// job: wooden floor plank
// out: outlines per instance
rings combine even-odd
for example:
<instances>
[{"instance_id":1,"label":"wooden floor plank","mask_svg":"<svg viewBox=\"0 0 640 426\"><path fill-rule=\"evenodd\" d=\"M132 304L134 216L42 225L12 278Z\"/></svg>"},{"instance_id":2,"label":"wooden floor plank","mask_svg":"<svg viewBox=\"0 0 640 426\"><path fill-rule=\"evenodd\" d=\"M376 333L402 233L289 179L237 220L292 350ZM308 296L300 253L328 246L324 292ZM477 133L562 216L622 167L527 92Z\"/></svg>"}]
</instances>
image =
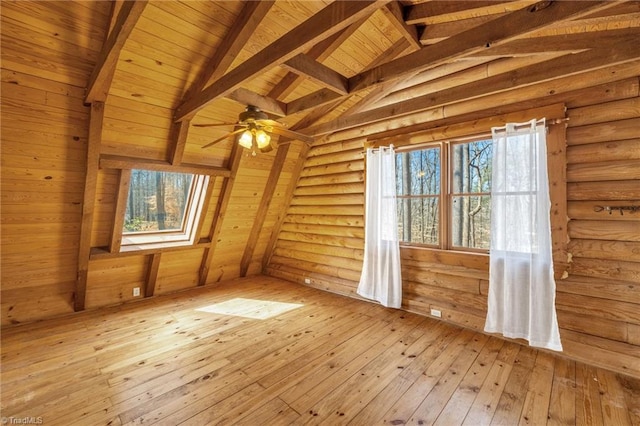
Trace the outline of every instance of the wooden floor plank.
<instances>
[{"instance_id":1,"label":"wooden floor plank","mask_svg":"<svg viewBox=\"0 0 640 426\"><path fill-rule=\"evenodd\" d=\"M434 387L413 414L409 423L421 425L434 423L459 385L463 378L463 373L469 370L469 369L488 340L490 336L475 334L465 347L456 354L456 358L446 372L439 378Z\"/></svg>"},{"instance_id":2,"label":"wooden floor plank","mask_svg":"<svg viewBox=\"0 0 640 426\"><path fill-rule=\"evenodd\" d=\"M554 360L552 354L545 352L540 352L537 357L531 373L519 423L521 425L534 425L545 424L548 419L548 411L553 381L554 369Z\"/></svg>"},{"instance_id":3,"label":"wooden floor plank","mask_svg":"<svg viewBox=\"0 0 640 426\"><path fill-rule=\"evenodd\" d=\"M517 344L510 342L506 342L486 378L479 392L462 424L465 425L481 425L490 424L502 394L512 370L514 361L520 349Z\"/></svg>"},{"instance_id":4,"label":"wooden floor plank","mask_svg":"<svg viewBox=\"0 0 640 426\"><path fill-rule=\"evenodd\" d=\"M497 357L505 342L492 336L468 371L467 371L458 387L449 400L444 408L436 420L434 424L444 426L462 424L478 394Z\"/></svg>"},{"instance_id":5,"label":"wooden floor plank","mask_svg":"<svg viewBox=\"0 0 640 426\"><path fill-rule=\"evenodd\" d=\"M575 361L564 358L556 358L555 364L553 384L547 424L551 426L567 425L571 425L575 424L576 407L575 388Z\"/></svg>"},{"instance_id":6,"label":"wooden floor plank","mask_svg":"<svg viewBox=\"0 0 640 426\"><path fill-rule=\"evenodd\" d=\"M520 422L522 410L525 403L525 399L529 393L522 391L530 388L530 381L532 377L532 372L538 355L538 351L528 348L521 347L514 361L514 364L510 375L500 399L492 420L494 424L516 425Z\"/></svg>"},{"instance_id":7,"label":"wooden floor plank","mask_svg":"<svg viewBox=\"0 0 640 426\"><path fill-rule=\"evenodd\" d=\"M601 397L601 406L604 424L613 424L623 426L631 426L631 420L630 411L626 408L624 391L620 383L617 379L615 373L610 372L598 369L596 375Z\"/></svg>"},{"instance_id":8,"label":"wooden floor plank","mask_svg":"<svg viewBox=\"0 0 640 426\"><path fill-rule=\"evenodd\" d=\"M562 358L554 354L461 328L430 318L336 295L269 277L258 276L94 311L87 311L48 321L8 327L1 331L1 414L7 418L35 417L48 425L171 425L248 424L291 425L313 424L366 426L383 424L490 425L540 424L559 425L640 425L640 380ZM276 306L265 302L296 303L295 309L277 312ZM274 314L259 320L238 315ZM222 305L236 309L233 313L213 309Z\"/></svg>"},{"instance_id":9,"label":"wooden floor plank","mask_svg":"<svg viewBox=\"0 0 640 426\"><path fill-rule=\"evenodd\" d=\"M603 425L603 419L601 407L599 388L597 381L596 369L585 364L577 363L576 368L576 383L577 387L576 396L576 424Z\"/></svg>"}]
</instances>

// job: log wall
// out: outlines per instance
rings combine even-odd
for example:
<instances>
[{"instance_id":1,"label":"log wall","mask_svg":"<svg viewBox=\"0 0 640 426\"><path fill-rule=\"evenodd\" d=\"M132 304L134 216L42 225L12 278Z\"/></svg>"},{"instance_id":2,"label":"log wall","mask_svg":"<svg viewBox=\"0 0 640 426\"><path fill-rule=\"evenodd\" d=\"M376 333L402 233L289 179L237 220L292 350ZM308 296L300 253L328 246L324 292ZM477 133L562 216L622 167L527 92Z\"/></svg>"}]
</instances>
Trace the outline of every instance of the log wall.
<instances>
[{"instance_id":1,"label":"log wall","mask_svg":"<svg viewBox=\"0 0 640 426\"><path fill-rule=\"evenodd\" d=\"M565 356L640 377L640 213L596 212L598 206L640 206L640 102L638 77L611 79L604 83L594 80L590 86L558 95L530 99L513 103L522 107L544 106L552 102L563 102L567 108L568 126L566 130L566 205L568 220L568 259L553 259L556 264L568 266L569 277L557 278L556 304ZM267 271L271 275L354 297L363 257L363 149L365 138L339 140L334 134L323 144L312 149L301 176ZM404 309L428 315L431 308L440 309L444 320L477 330L483 329L487 306L488 276L488 255L458 253L416 248L402 247ZM477 113L486 116L505 109L502 105L487 103L485 110ZM448 121L449 129L455 128L455 117ZM501 99L513 99L508 94Z\"/></svg>"}]
</instances>

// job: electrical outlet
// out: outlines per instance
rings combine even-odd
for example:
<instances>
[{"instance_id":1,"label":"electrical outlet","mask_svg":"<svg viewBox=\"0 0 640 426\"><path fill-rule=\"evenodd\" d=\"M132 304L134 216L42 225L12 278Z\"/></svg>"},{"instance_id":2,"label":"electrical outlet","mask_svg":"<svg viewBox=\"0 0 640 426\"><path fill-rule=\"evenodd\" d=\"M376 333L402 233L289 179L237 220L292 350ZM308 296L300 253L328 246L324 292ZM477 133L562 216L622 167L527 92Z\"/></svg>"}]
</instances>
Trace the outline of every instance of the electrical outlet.
<instances>
[{"instance_id":1,"label":"electrical outlet","mask_svg":"<svg viewBox=\"0 0 640 426\"><path fill-rule=\"evenodd\" d=\"M134 289L133 287L133 295L134 297L139 296L140 296L140 289L139 287L135 287Z\"/></svg>"},{"instance_id":2,"label":"electrical outlet","mask_svg":"<svg viewBox=\"0 0 640 426\"><path fill-rule=\"evenodd\" d=\"M305 284L309 284L311 283L311 279L309 278L305 278L304 280Z\"/></svg>"},{"instance_id":3,"label":"electrical outlet","mask_svg":"<svg viewBox=\"0 0 640 426\"><path fill-rule=\"evenodd\" d=\"M434 308L430 309L430 313L432 316L440 318L441 316L441 311L436 309L432 309Z\"/></svg>"}]
</instances>

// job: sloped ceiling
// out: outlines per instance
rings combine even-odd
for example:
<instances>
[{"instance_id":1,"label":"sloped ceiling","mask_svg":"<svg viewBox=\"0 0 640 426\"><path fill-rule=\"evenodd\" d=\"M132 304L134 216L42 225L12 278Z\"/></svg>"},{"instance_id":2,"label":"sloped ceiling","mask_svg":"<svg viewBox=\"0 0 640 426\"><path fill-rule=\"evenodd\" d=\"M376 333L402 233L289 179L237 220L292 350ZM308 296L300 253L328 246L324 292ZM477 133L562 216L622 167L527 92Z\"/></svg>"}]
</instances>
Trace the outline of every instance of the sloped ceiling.
<instances>
[{"instance_id":1,"label":"sloped ceiling","mask_svg":"<svg viewBox=\"0 0 640 426\"><path fill-rule=\"evenodd\" d=\"M640 6L635 2L539 2L522 0L509 2L492 1L454 2L372 2L270 1L254 2L138 2L138 8L123 8L109 37L120 36L121 42L99 57L87 101L101 98L115 105L123 100L144 104L147 109L171 110L172 115L133 130L128 139L105 134L104 143L110 147L102 152L167 160L172 142L167 136L175 122L233 122L248 103L257 104L291 127L319 137L336 132L422 111L475 95L479 96L634 59ZM184 161L223 165L230 154L231 140L203 153L198 147L224 134L228 129L197 129L190 126L184 150ZM469 87L456 89L464 72L477 71L476 80L503 75L480 84L464 78ZM104 127L118 131L118 123L107 120ZM108 99L100 94L100 88L108 93ZM316 122L304 117L319 117Z\"/></svg>"}]
</instances>

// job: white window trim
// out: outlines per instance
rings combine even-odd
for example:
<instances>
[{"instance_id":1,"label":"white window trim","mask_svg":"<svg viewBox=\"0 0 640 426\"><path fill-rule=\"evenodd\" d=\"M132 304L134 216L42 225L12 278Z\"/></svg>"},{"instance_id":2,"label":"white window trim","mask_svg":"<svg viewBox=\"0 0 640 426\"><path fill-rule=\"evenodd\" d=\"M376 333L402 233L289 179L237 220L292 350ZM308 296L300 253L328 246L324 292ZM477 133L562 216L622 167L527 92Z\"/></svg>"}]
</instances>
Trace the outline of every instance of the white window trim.
<instances>
[{"instance_id":1,"label":"white window trim","mask_svg":"<svg viewBox=\"0 0 640 426\"><path fill-rule=\"evenodd\" d=\"M127 252L140 250L193 245L197 237L196 232L198 228L197 225L201 216L206 196L206 189L208 185L210 177L205 175L199 175L193 174L194 178L191 189L187 206L183 220L182 230L176 231L150 231L130 233L123 232L120 252Z\"/></svg>"}]
</instances>

